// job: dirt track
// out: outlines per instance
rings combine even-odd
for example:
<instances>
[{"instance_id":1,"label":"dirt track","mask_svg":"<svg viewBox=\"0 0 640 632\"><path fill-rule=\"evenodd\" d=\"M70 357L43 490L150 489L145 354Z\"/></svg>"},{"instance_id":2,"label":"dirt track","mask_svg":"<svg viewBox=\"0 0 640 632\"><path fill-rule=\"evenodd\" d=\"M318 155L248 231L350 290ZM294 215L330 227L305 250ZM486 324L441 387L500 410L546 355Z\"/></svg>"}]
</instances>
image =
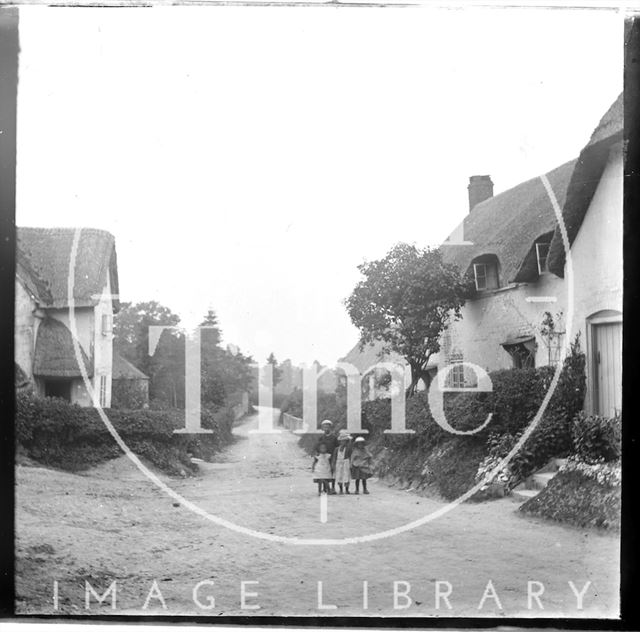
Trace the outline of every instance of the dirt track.
<instances>
[{"instance_id":1,"label":"dirt track","mask_svg":"<svg viewBox=\"0 0 640 632\"><path fill-rule=\"evenodd\" d=\"M270 542L234 532L197 516L152 485L125 456L82 475L21 466L17 471L17 587L19 612L53 613L53 581L58 580L58 613L144 614L362 616L617 616L619 539L615 536L552 524L519 516L516 503L509 499L479 504L465 504L431 523L400 535L369 543L327 547ZM441 507L443 503L372 482L370 496L328 497L327 523L320 522L320 502L310 474L310 459L299 448L293 434L248 435L257 424L255 415L235 429L239 439L213 464L203 464L200 477L178 481L163 477L171 487L203 509L242 526L277 535L300 538L344 538L382 531L407 523ZM100 606L93 597L90 610L85 610L85 578L101 595L115 579L117 586L116 610L112 610L110 597ZM394 581L410 583L411 602L408 608L394 609ZM534 599L527 609L527 581L543 583L542 611ZM444 598L435 609L435 581L450 582L449 610ZM215 606L203 610L193 600L193 588L205 579L214 581L199 588L200 603L207 605L208 595L215 595ZM569 580L579 592L588 581L583 610L578 610ZM153 595L146 610L141 609L155 581L167 608ZM502 608L489 596L479 611L478 607L490 580ZM241 582L259 582L245 585L246 606L260 605L260 609L241 609ZM323 603L338 606L334 609L318 609L318 581L323 585ZM368 581L368 609L363 609L363 581ZM398 597L398 607L409 603L405 597ZM407 584L398 583L398 593L407 590Z\"/></svg>"}]
</instances>

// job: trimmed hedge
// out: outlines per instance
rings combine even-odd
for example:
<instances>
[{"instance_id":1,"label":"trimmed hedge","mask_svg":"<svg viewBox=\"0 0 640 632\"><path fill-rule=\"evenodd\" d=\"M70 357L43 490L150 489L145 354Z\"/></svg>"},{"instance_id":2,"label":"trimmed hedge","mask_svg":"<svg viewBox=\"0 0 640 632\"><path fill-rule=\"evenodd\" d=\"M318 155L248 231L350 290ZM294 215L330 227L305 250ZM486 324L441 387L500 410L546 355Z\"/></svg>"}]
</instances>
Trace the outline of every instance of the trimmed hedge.
<instances>
[{"instance_id":1,"label":"trimmed hedge","mask_svg":"<svg viewBox=\"0 0 640 632\"><path fill-rule=\"evenodd\" d=\"M415 431L414 435L403 437L385 435L383 431L390 427L391 403L389 399L379 399L362 403L362 427L368 431L367 441L375 457L375 468L378 475L413 487L434 489L446 499L455 499L472 487L487 456L498 461L506 455L535 416L551 384L555 371L554 367L546 366L535 369L510 369L491 372L493 391L476 393L444 393L444 409L448 422L457 430L468 431L479 427L491 412L492 420L482 431L466 436L450 434L432 418L426 392L419 392L406 400L406 427ZM573 451L572 420L582 406L585 390L584 357L576 340L565 360L555 392L539 425L510 464L508 487L515 486L554 457L566 456ZM318 394L318 419L329 418L334 422L336 431L346 426L346 403L343 396ZM283 405L283 410L302 417L302 393L298 392ZM300 445L310 452L315 448L317 437L309 435L301 438Z\"/></svg>"},{"instance_id":2,"label":"trimmed hedge","mask_svg":"<svg viewBox=\"0 0 640 632\"><path fill-rule=\"evenodd\" d=\"M28 394L18 393L16 404L16 440L23 454L44 464L72 471L84 470L107 460L120 456L122 451L102 421L96 409L74 405L57 398L41 398ZM190 461L190 456L211 457L221 446L230 441L233 416L229 411L212 411L203 409L202 426L214 430L212 435L174 435L173 430L184 426L184 412L176 410L157 411L149 410L128 411L108 409L104 412L122 439L133 452L170 474L183 475L196 471L197 467Z\"/></svg>"}]
</instances>

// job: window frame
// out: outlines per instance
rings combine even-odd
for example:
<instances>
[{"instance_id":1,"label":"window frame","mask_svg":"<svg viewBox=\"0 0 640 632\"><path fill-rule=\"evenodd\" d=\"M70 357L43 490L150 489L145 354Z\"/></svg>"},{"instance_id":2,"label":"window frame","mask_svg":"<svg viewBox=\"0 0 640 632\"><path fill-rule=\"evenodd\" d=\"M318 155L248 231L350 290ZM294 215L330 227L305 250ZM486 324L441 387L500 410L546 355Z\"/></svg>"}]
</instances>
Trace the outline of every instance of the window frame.
<instances>
[{"instance_id":1,"label":"window frame","mask_svg":"<svg viewBox=\"0 0 640 632\"><path fill-rule=\"evenodd\" d=\"M475 290L479 292L498 290L500 288L499 265L499 261L495 255L483 255L477 258L472 263L474 275Z\"/></svg>"},{"instance_id":2,"label":"window frame","mask_svg":"<svg viewBox=\"0 0 640 632\"><path fill-rule=\"evenodd\" d=\"M536 355L537 345L534 341L530 341L533 342L531 348L528 348L525 342L506 345L502 345L511 358L513 363L513 368L517 369L534 368L536 367Z\"/></svg>"},{"instance_id":3,"label":"window frame","mask_svg":"<svg viewBox=\"0 0 640 632\"><path fill-rule=\"evenodd\" d=\"M548 271L547 265L547 261L550 247L550 242L535 242L536 254L536 260L537 262L538 274L541 275ZM543 258L544 262L541 267L541 258L540 247L545 247L546 251Z\"/></svg>"},{"instance_id":4,"label":"window frame","mask_svg":"<svg viewBox=\"0 0 640 632\"><path fill-rule=\"evenodd\" d=\"M488 279L487 270L487 263L473 263L474 272L474 276L475 286L477 291L484 291L488 289L487 284ZM481 267L483 271L482 275L484 280L484 287L480 287L478 282L479 276L478 271Z\"/></svg>"},{"instance_id":5,"label":"window frame","mask_svg":"<svg viewBox=\"0 0 640 632\"><path fill-rule=\"evenodd\" d=\"M464 364L459 361L454 363L450 373L451 375L451 388L456 388L460 389L465 388L465 381Z\"/></svg>"},{"instance_id":6,"label":"window frame","mask_svg":"<svg viewBox=\"0 0 640 632\"><path fill-rule=\"evenodd\" d=\"M106 407L107 391L107 375L99 375L99 401L101 407Z\"/></svg>"}]
</instances>

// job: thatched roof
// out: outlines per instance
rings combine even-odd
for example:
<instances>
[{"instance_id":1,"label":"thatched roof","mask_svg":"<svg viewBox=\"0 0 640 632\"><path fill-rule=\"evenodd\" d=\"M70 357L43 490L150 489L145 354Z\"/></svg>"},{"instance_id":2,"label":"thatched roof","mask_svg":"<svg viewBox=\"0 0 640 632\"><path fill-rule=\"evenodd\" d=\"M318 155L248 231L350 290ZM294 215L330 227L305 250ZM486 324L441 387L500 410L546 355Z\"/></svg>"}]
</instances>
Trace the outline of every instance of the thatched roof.
<instances>
[{"instance_id":1,"label":"thatched roof","mask_svg":"<svg viewBox=\"0 0 640 632\"><path fill-rule=\"evenodd\" d=\"M39 276L34 269L28 257L19 249L16 252L16 275L28 292L39 302L51 302L52 298L48 286Z\"/></svg>"},{"instance_id":2,"label":"thatched roof","mask_svg":"<svg viewBox=\"0 0 640 632\"><path fill-rule=\"evenodd\" d=\"M149 377L118 353L114 352L113 354L112 375L112 380L149 380Z\"/></svg>"},{"instance_id":3,"label":"thatched roof","mask_svg":"<svg viewBox=\"0 0 640 632\"><path fill-rule=\"evenodd\" d=\"M572 175L563 209L563 218L567 233L569 244L572 245L582 223L601 178L608 159L611 146L623 138L623 95L621 94L606 113L594 131L586 147L582 150ZM560 231L556 230L551 243L547 261L549 270L558 276L564 276L565 250Z\"/></svg>"},{"instance_id":4,"label":"thatched roof","mask_svg":"<svg viewBox=\"0 0 640 632\"><path fill-rule=\"evenodd\" d=\"M18 274L22 270L25 276L29 277L30 289L35 289L37 298L43 307L63 308L68 306L68 276L73 238L76 229L68 228L30 228L18 227L17 232L17 254ZM75 265L75 282L73 294L76 307L84 307L96 305L110 275L111 289L112 294L118 294L117 262L114 237L107 231L83 228L80 233ZM118 310L118 301L114 299L114 307Z\"/></svg>"},{"instance_id":5,"label":"thatched roof","mask_svg":"<svg viewBox=\"0 0 640 632\"><path fill-rule=\"evenodd\" d=\"M352 348L347 355L340 359L340 362L348 362L357 368L362 374L374 365L380 362L391 362L406 365L406 360L397 354L393 353L386 355L381 359L379 355L383 347L383 343L379 340L377 343L365 345L361 352L359 343Z\"/></svg>"},{"instance_id":6,"label":"thatched roof","mask_svg":"<svg viewBox=\"0 0 640 632\"><path fill-rule=\"evenodd\" d=\"M466 272L473 260L480 255L492 254L497 257L500 265L500 285L516 282L534 280L537 276L537 264L534 268L528 264L534 241L543 235L555 231L556 219L552 204L540 178L536 177L476 205L464 220L464 241L471 241L473 245L450 245L445 241L441 248L445 262L456 264L462 272ZM563 204L575 161L570 161L546 174L560 205Z\"/></svg>"},{"instance_id":7,"label":"thatched roof","mask_svg":"<svg viewBox=\"0 0 640 632\"><path fill-rule=\"evenodd\" d=\"M30 385L30 381L26 373L20 366L17 362L14 362L14 381L16 389L20 389L28 387Z\"/></svg>"},{"instance_id":8,"label":"thatched roof","mask_svg":"<svg viewBox=\"0 0 640 632\"><path fill-rule=\"evenodd\" d=\"M34 355L34 375L45 377L81 377L81 372L76 357L70 330L61 322L52 318L46 318L39 324ZM92 364L87 357L84 351L80 346L81 358L89 377L93 374Z\"/></svg>"}]
</instances>

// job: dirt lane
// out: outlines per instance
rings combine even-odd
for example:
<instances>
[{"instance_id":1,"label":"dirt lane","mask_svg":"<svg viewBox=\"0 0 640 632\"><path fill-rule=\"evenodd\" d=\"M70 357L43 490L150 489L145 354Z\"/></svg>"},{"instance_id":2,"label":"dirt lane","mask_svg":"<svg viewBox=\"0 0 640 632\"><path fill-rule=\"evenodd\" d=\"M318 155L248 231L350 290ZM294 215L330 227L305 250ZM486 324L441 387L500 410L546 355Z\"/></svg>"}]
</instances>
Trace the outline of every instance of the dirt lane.
<instances>
[{"instance_id":1,"label":"dirt lane","mask_svg":"<svg viewBox=\"0 0 640 632\"><path fill-rule=\"evenodd\" d=\"M52 580L58 580L59 611L78 614L105 612L146 614L276 615L503 616L615 616L618 608L618 540L615 536L561 526L519 516L516 503L507 499L488 503L463 505L435 521L406 533L371 543L327 547L276 543L245 536L211 523L180 506L145 479L125 457L80 476L36 468L18 467L17 510L19 608L26 612L53 612ZM202 463L202 476L178 481L164 478L170 486L203 509L235 523L267 533L303 538L344 538L382 531L408 522L441 507L442 503L372 481L370 496L329 496L327 523L320 522L320 503L310 470L311 460L297 447L297 437L289 433L258 435L248 432L258 426L255 415L236 428L237 441L213 464ZM85 578L101 595L115 579L117 583L117 608L112 611L110 597L101 606L92 598L90 610L85 610ZM528 610L527 584L530 580L545 585L540 604L533 598ZM436 610L436 581L450 583L449 605L443 598ZM215 582L201 585L196 594L202 606L211 605L206 596L215 596L214 606L207 610L194 603L193 588L201 581ZM146 610L142 609L155 580L167 609L154 592ZM570 581L579 592L589 580L580 611ZM480 611L478 607L491 579L496 597L487 597ZM245 584L245 607L260 605L260 609L241 608L242 582L259 582ZM408 591L410 599L399 596L394 609L394 580L398 593ZM368 583L366 610L363 603L363 581ZM322 582L323 602L318 603L318 582ZM440 592L448 592L449 585L440 583Z\"/></svg>"}]
</instances>

